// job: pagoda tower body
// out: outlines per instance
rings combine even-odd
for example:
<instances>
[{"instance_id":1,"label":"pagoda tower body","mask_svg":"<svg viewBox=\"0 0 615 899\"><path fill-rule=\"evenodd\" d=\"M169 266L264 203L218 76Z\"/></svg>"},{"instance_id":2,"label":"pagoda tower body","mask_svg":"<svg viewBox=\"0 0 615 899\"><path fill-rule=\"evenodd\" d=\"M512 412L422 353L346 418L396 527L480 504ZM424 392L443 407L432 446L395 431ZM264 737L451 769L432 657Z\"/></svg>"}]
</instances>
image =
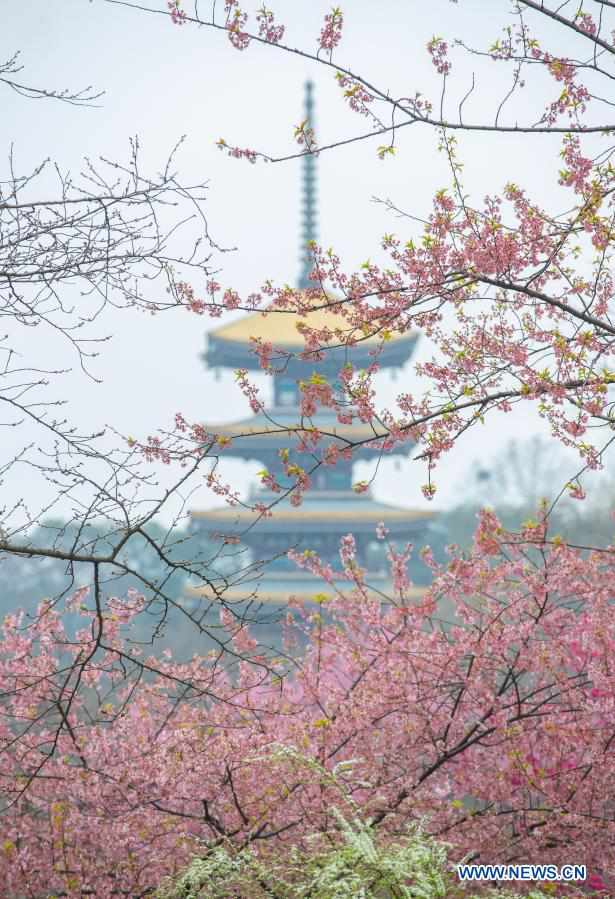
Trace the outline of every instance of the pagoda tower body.
<instances>
[{"instance_id":1,"label":"pagoda tower body","mask_svg":"<svg viewBox=\"0 0 615 899\"><path fill-rule=\"evenodd\" d=\"M296 326L301 319L311 328L339 330L341 318L322 308L304 315L274 311L249 315L209 332L203 357L207 367L261 371L260 361L252 349L252 338L259 338L285 353L283 370L273 373L273 404L267 410L232 424L203 424L208 432L230 440L223 454L257 461L282 484L290 483L283 473L281 452L288 447L293 461L309 472L317 461L319 451L299 453L294 447L295 436L311 427L329 435L325 443L338 441L340 449L357 442L362 446L352 452L352 461L339 460L334 466L318 465L299 507L269 489L253 489L246 504L271 506L271 517L262 517L239 506L191 512L192 529L210 539L238 538L248 549L251 559L250 576L241 576L224 591L224 598L231 601L252 600L284 604L292 596L308 601L327 590L322 581L297 566L287 555L289 549L315 552L321 560L340 571L339 547L341 538L351 532L355 538L358 564L366 570L365 584L386 595L388 580L383 542L377 539L376 526L383 521L392 543L423 543L433 512L399 508L377 501L369 491L357 493L353 488L353 465L358 461L378 458L383 454L378 430L371 424L341 425L334 410L322 409L307 422L300 414L300 382L309 380L316 371L334 385L343 366L350 361L356 369L367 368L373 361L373 351L381 343L377 337L363 339L355 345L326 348L323 360L315 363L300 358L305 343ZM304 156L303 239L302 265L298 286L302 290L315 286L309 279L311 260L307 244L316 238L316 187L314 155ZM412 357L417 337L411 333L391 340L378 358L380 368L400 368ZM313 123L312 92L308 82L306 109L308 123ZM214 596L208 588L195 588L190 593ZM395 451L407 457L409 449L407 443Z\"/></svg>"}]
</instances>

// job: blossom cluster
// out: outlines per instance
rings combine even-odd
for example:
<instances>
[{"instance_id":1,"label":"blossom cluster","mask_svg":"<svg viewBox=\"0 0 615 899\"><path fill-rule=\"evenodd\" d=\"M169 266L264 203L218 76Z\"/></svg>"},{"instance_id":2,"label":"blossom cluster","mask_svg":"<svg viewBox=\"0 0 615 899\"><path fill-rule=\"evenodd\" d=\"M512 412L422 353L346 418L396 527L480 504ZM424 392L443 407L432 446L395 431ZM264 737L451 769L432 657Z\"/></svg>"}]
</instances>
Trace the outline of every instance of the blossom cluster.
<instances>
[{"instance_id":1,"label":"blossom cluster","mask_svg":"<svg viewBox=\"0 0 615 899\"><path fill-rule=\"evenodd\" d=\"M343 20L343 15L342 10L338 7L334 7L330 13L325 15L324 24L319 37L319 48L328 51L331 57L332 52L339 44L342 38Z\"/></svg>"}]
</instances>

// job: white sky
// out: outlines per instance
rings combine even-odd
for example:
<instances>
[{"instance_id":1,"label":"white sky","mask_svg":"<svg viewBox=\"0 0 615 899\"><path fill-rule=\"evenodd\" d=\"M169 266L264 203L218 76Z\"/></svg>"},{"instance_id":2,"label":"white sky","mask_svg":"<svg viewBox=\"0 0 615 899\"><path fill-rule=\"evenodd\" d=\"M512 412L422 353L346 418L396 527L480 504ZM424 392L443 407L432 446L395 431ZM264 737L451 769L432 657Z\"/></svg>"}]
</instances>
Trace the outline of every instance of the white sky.
<instances>
[{"instance_id":1,"label":"white sky","mask_svg":"<svg viewBox=\"0 0 615 899\"><path fill-rule=\"evenodd\" d=\"M218 243L239 249L218 259L221 283L249 293L270 277L279 282L295 282L299 270L300 162L254 166L227 158L214 147L218 138L278 155L293 150L292 130L302 117L303 83L309 76L316 84L317 135L321 145L368 129L365 122L345 108L330 70L272 49L253 46L241 54L231 48L225 35L189 26L173 28L165 17L144 15L96 0L24 0L19 4L2 4L1 56L22 50L23 82L41 86L77 88L91 84L106 91L100 109L80 109L49 101L27 101L5 90L1 96L4 151L12 141L19 170L26 171L48 155L77 174L83 156L126 158L129 137L138 133L146 166L156 171L178 137L188 135L177 164L184 182L209 180L208 224ZM94 331L114 334L93 369L104 382L98 386L78 375L64 377L60 394L69 400L72 417L85 427L108 423L140 438L170 424L177 410L191 420L226 421L245 416L247 407L229 375L217 383L198 358L209 321L178 311L155 317L121 311L106 317ZM433 193L450 182L442 158L436 151L437 135L429 129L409 128L399 134L399 155L383 162L376 157L378 137L319 157L320 242L334 247L349 270L369 257L377 261L380 236L386 231L411 236L410 222L394 220L372 197L390 197L398 206L420 216L427 214ZM447 0L352 1L345 5L346 27L337 59L400 95L420 90L437 98L440 87L424 46L434 33L487 43L507 21L508 3L482 0L453 5ZM512 179L546 202L557 193L553 186L559 146L554 138L460 136L465 181L475 203ZM477 457L488 466L490 457L512 437L526 438L541 430L538 418L501 416L463 440L436 473L441 508L463 499L468 465ZM281 0L275 7L279 19L288 23L287 41L312 50L330 3ZM422 507L423 470L408 461L398 472L389 460L383 466L374 490L381 499ZM467 105L467 118L480 119L499 96L498 69L459 61L461 94L468 88L473 68L479 78L474 100ZM38 329L28 334L28 351L49 361L58 351L52 337ZM245 491L255 466L228 462L225 473ZM412 371L407 369L395 383L382 375L383 397L412 387ZM4 487L36 501L29 482ZM431 350L424 339L415 359L428 357ZM214 499L204 493L195 505L214 505Z\"/></svg>"}]
</instances>

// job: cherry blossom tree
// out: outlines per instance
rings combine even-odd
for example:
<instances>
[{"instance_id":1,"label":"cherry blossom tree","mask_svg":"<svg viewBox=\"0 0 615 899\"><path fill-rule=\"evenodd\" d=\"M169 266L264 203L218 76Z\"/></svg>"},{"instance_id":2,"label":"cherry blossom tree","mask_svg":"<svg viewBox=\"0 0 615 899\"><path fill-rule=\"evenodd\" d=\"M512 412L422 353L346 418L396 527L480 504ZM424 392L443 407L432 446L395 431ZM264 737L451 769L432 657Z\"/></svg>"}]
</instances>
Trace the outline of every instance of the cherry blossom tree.
<instances>
[{"instance_id":1,"label":"cherry blossom tree","mask_svg":"<svg viewBox=\"0 0 615 899\"><path fill-rule=\"evenodd\" d=\"M273 674L247 660L227 671L196 655L190 663L144 658L136 665L120 631L120 623L139 615L139 595L106 603L104 645L97 635L101 627L80 590L69 603L82 611L83 627L74 638L67 637L60 614L48 608L27 631L17 615L5 620L1 645L3 824L2 873L12 895L145 895L195 855L213 862L221 851L235 875L247 851L260 869L289 852L288 881L299 875L292 852L315 856L343 842L344 821L361 820L382 849L421 826L426 836L449 843L451 861L584 863L595 889L615 871L613 831L614 688L612 660L615 638L612 608L613 550L585 555L548 532L546 518L517 535L504 531L494 514L484 512L470 554L455 552L443 567L424 556L435 577L422 602L409 599L403 557L388 548L397 596L386 608L367 591L348 538L339 550L345 590L329 585L316 611L301 609L287 619L286 650L275 662ZM256 641L223 610L222 620L240 656L254 652ZM442 623L437 612L441 596L454 606L453 622ZM79 676L86 687L67 705L68 680ZM306 651L293 656L291 648L304 628L311 638ZM276 888L280 865L272 863L269 895L288 896Z\"/></svg>"}]
</instances>

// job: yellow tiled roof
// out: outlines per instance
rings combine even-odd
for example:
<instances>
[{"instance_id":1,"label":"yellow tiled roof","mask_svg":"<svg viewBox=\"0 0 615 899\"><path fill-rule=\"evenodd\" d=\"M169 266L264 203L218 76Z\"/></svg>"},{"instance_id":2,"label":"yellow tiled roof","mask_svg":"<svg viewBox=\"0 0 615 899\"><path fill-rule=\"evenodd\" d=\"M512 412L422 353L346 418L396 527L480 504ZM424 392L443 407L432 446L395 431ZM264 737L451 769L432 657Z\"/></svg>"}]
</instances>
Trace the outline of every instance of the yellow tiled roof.
<instances>
[{"instance_id":1,"label":"yellow tiled roof","mask_svg":"<svg viewBox=\"0 0 615 899\"><path fill-rule=\"evenodd\" d=\"M333 332L340 331L340 342L345 342L349 339L358 340L374 345L382 340L381 333L365 336L360 329L352 327L343 316L323 308L318 308L305 314L294 311L286 311L278 309L250 314L213 330L209 333L217 339L234 342L247 343L253 338L259 338L264 341L279 345L291 347L304 347L304 338L297 328L298 322L303 322L310 328L320 330L327 329ZM317 306L322 305L327 300L323 299L313 302ZM397 339L404 338L408 339L411 335L398 335Z\"/></svg>"},{"instance_id":2,"label":"yellow tiled roof","mask_svg":"<svg viewBox=\"0 0 615 899\"><path fill-rule=\"evenodd\" d=\"M205 600L218 600L222 599L227 602L236 602L250 600L255 602L272 603L283 603L288 601L291 596L303 602L316 602L315 598L319 591L319 586L315 579L312 591L306 593L305 588L296 589L290 586L277 588L266 585L252 588L248 585L243 589L239 587L234 587L221 591L220 597L210 587L188 587L187 595L193 597L201 597ZM427 587L413 587L405 592L405 596L412 599L418 599L424 596L427 591ZM380 590L377 595L381 598Z\"/></svg>"},{"instance_id":3,"label":"yellow tiled roof","mask_svg":"<svg viewBox=\"0 0 615 899\"><path fill-rule=\"evenodd\" d=\"M273 435L286 436L290 433L297 432L307 435L311 429L298 423L291 425L260 424L252 426L244 421L237 423L213 424L207 423L205 426L209 432L219 436L229 437L262 436ZM388 431L376 431L370 424L342 425L336 423L331 426L324 424L318 430L327 435L333 434L343 440L354 441L379 440L388 436Z\"/></svg>"},{"instance_id":4,"label":"yellow tiled roof","mask_svg":"<svg viewBox=\"0 0 615 899\"><path fill-rule=\"evenodd\" d=\"M309 510L303 507L286 507L281 505L276 507L274 514L274 519L299 523L307 521L320 521L327 522L335 520L349 520L349 524L360 521L369 521L378 522L382 521L384 516L385 522L418 520L433 518L435 513L430 510L390 509L383 510L381 506L358 510L350 506L339 510L335 509ZM240 513L232 506L202 511L196 510L191 511L191 516L196 519L202 518L214 521L224 522L235 521Z\"/></svg>"}]
</instances>

